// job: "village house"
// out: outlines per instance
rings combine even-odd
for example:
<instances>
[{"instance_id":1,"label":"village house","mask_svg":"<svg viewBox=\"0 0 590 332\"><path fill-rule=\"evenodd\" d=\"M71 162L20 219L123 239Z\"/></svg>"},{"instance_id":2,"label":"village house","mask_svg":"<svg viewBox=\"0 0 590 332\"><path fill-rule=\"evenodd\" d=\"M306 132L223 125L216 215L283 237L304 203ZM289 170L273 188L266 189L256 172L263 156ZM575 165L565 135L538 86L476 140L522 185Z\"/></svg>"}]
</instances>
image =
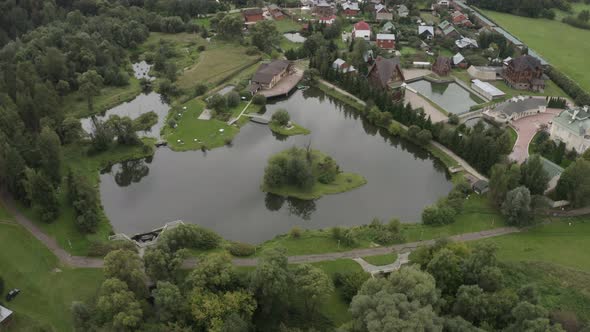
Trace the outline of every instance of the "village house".
<instances>
[{"instance_id":1,"label":"village house","mask_svg":"<svg viewBox=\"0 0 590 332\"><path fill-rule=\"evenodd\" d=\"M375 10L375 7L383 2L382 0L370 0L368 1L368 5L365 9L365 11L371 12Z\"/></svg>"},{"instance_id":2,"label":"village house","mask_svg":"<svg viewBox=\"0 0 590 332\"><path fill-rule=\"evenodd\" d=\"M434 35L434 27L432 26L421 25L419 26L418 27L418 36L423 39L429 40L433 39Z\"/></svg>"},{"instance_id":3,"label":"village house","mask_svg":"<svg viewBox=\"0 0 590 332\"><path fill-rule=\"evenodd\" d=\"M378 21L387 21L392 20L393 16L393 15L383 4L379 4L375 6L375 19Z\"/></svg>"},{"instance_id":4,"label":"village house","mask_svg":"<svg viewBox=\"0 0 590 332\"><path fill-rule=\"evenodd\" d=\"M392 87L401 85L405 79L402 70L400 63L400 59L397 57L389 59L378 56L375 60L373 64L369 69L368 75L368 79L371 85L376 88L385 89Z\"/></svg>"},{"instance_id":5,"label":"village house","mask_svg":"<svg viewBox=\"0 0 590 332\"><path fill-rule=\"evenodd\" d=\"M514 97L504 102L484 108L483 114L484 118L494 121L501 124L505 124L522 118L546 112L547 102L544 97L538 98L533 97L517 96L519 97Z\"/></svg>"},{"instance_id":6,"label":"village house","mask_svg":"<svg viewBox=\"0 0 590 332\"><path fill-rule=\"evenodd\" d=\"M501 79L500 75L502 71L501 67L478 66L470 66L467 71L469 73L470 77L484 81L492 81L496 80L500 78Z\"/></svg>"},{"instance_id":7,"label":"village house","mask_svg":"<svg viewBox=\"0 0 590 332\"><path fill-rule=\"evenodd\" d=\"M502 76L507 84L508 85L513 88L522 90L543 91L545 87L545 82L543 76L543 68L539 59L529 55L524 55L508 61L502 73Z\"/></svg>"},{"instance_id":8,"label":"village house","mask_svg":"<svg viewBox=\"0 0 590 332\"><path fill-rule=\"evenodd\" d=\"M369 41L371 36L371 29L369 25L369 24L364 21L360 21L354 25L352 33L353 38L362 38L366 40L367 41Z\"/></svg>"},{"instance_id":9,"label":"village house","mask_svg":"<svg viewBox=\"0 0 590 332\"><path fill-rule=\"evenodd\" d=\"M439 34L446 38L446 37L450 38L454 38L461 37L459 33L451 23L445 20L438 25L438 30Z\"/></svg>"},{"instance_id":10,"label":"village house","mask_svg":"<svg viewBox=\"0 0 590 332\"><path fill-rule=\"evenodd\" d=\"M292 70L292 65L290 61L286 60L274 60L269 63L261 64L256 72L253 76L250 83L250 91L253 95L262 90L272 89L280 80L289 74Z\"/></svg>"},{"instance_id":11,"label":"village house","mask_svg":"<svg viewBox=\"0 0 590 332\"><path fill-rule=\"evenodd\" d=\"M451 63L451 59L447 57L442 56L438 56L432 67L432 71L438 75L441 76L446 76L450 73L452 68Z\"/></svg>"},{"instance_id":12,"label":"village house","mask_svg":"<svg viewBox=\"0 0 590 332\"><path fill-rule=\"evenodd\" d=\"M4 307L0 305L0 331L1 331L11 323L13 312L7 308Z\"/></svg>"},{"instance_id":13,"label":"village house","mask_svg":"<svg viewBox=\"0 0 590 332\"><path fill-rule=\"evenodd\" d=\"M263 10L259 8L255 8L251 9L246 9L242 11L242 14L244 18L245 24L255 24L255 23L264 19L263 12Z\"/></svg>"},{"instance_id":14,"label":"village house","mask_svg":"<svg viewBox=\"0 0 590 332\"><path fill-rule=\"evenodd\" d=\"M313 13L320 17L331 17L331 16L336 14L336 11L334 5L323 0L320 0L313 8Z\"/></svg>"},{"instance_id":15,"label":"village house","mask_svg":"<svg viewBox=\"0 0 590 332\"><path fill-rule=\"evenodd\" d=\"M468 16L459 11L454 11L451 15L453 24L454 24L462 26L469 27L473 26L473 23L469 20Z\"/></svg>"},{"instance_id":16,"label":"village house","mask_svg":"<svg viewBox=\"0 0 590 332\"><path fill-rule=\"evenodd\" d=\"M358 15L360 11L359 4L356 2L352 2L348 1L342 4L342 12L345 16L349 17L353 17Z\"/></svg>"},{"instance_id":17,"label":"village house","mask_svg":"<svg viewBox=\"0 0 590 332\"><path fill-rule=\"evenodd\" d=\"M338 16L333 15L328 17L323 17L319 19L319 23L322 24L328 25L328 26L333 24L335 21L337 17Z\"/></svg>"},{"instance_id":18,"label":"village house","mask_svg":"<svg viewBox=\"0 0 590 332\"><path fill-rule=\"evenodd\" d=\"M274 4L272 4L268 6L268 10L274 20L281 20L285 18L285 16L281 9L276 5Z\"/></svg>"},{"instance_id":19,"label":"village house","mask_svg":"<svg viewBox=\"0 0 590 332\"><path fill-rule=\"evenodd\" d=\"M332 67L334 69L339 71L343 73L351 73L356 71L357 70L353 66L349 64L344 60L340 58L338 58L333 62Z\"/></svg>"},{"instance_id":20,"label":"village house","mask_svg":"<svg viewBox=\"0 0 590 332\"><path fill-rule=\"evenodd\" d=\"M383 34L379 33L381 34L377 34L376 39L377 46L382 49L385 49L390 50L395 48L395 35L393 34Z\"/></svg>"},{"instance_id":21,"label":"village house","mask_svg":"<svg viewBox=\"0 0 590 332\"><path fill-rule=\"evenodd\" d=\"M448 8L450 5L450 0L438 0L436 3L436 7L441 8Z\"/></svg>"},{"instance_id":22,"label":"village house","mask_svg":"<svg viewBox=\"0 0 590 332\"><path fill-rule=\"evenodd\" d=\"M567 150L575 150L579 153L585 152L590 146L590 108L587 106L581 107L569 108L563 111L557 116L553 120L551 127L550 134L551 139L556 141L565 143Z\"/></svg>"},{"instance_id":23,"label":"village house","mask_svg":"<svg viewBox=\"0 0 590 332\"><path fill-rule=\"evenodd\" d=\"M456 46L461 49L472 49L477 48L479 47L477 41L474 39L466 37L460 37L462 38L456 40L455 43Z\"/></svg>"},{"instance_id":24,"label":"village house","mask_svg":"<svg viewBox=\"0 0 590 332\"><path fill-rule=\"evenodd\" d=\"M408 17L410 12L409 13L409 9L403 4L398 6L397 11L398 16L404 18L404 17Z\"/></svg>"},{"instance_id":25,"label":"village house","mask_svg":"<svg viewBox=\"0 0 590 332\"><path fill-rule=\"evenodd\" d=\"M467 62L465 58L461 53L456 53L452 58L452 65L456 67L464 69L468 66Z\"/></svg>"},{"instance_id":26,"label":"village house","mask_svg":"<svg viewBox=\"0 0 590 332\"><path fill-rule=\"evenodd\" d=\"M506 94L494 86L490 83L484 82L478 79L474 79L472 82L471 88L483 96L489 101L501 98Z\"/></svg>"},{"instance_id":27,"label":"village house","mask_svg":"<svg viewBox=\"0 0 590 332\"><path fill-rule=\"evenodd\" d=\"M384 33L393 33L395 30L395 26L391 21L387 21L381 28L381 32Z\"/></svg>"}]
</instances>

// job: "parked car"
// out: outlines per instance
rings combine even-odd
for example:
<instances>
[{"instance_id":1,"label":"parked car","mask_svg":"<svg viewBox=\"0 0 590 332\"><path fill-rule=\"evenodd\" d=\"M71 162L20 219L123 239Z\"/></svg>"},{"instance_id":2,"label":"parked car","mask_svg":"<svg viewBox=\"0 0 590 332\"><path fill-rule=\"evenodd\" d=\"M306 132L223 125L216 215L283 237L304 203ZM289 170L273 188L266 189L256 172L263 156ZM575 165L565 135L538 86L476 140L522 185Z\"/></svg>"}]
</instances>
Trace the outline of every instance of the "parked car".
<instances>
[{"instance_id":1,"label":"parked car","mask_svg":"<svg viewBox=\"0 0 590 332\"><path fill-rule=\"evenodd\" d=\"M21 292L20 289L15 288L15 289L10 290L6 296L6 301L10 302L13 299Z\"/></svg>"}]
</instances>

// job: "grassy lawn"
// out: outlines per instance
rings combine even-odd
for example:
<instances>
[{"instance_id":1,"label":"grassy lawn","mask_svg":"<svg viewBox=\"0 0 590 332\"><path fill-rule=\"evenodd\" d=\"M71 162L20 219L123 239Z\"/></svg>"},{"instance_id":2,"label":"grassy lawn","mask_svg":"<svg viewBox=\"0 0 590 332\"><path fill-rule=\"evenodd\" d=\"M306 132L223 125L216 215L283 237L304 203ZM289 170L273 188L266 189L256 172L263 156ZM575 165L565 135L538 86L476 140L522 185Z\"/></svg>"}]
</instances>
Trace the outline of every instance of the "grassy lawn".
<instances>
[{"instance_id":1,"label":"grassy lawn","mask_svg":"<svg viewBox=\"0 0 590 332\"><path fill-rule=\"evenodd\" d=\"M518 135L515 130L511 127L507 126L507 131L510 136L510 144L513 148L517 140L518 136Z\"/></svg>"},{"instance_id":2,"label":"grassy lawn","mask_svg":"<svg viewBox=\"0 0 590 332\"><path fill-rule=\"evenodd\" d=\"M0 274L5 280L5 289L18 288L22 291L13 301L7 303L2 299L4 305L15 312L14 321L6 331L72 331L72 319L70 309L72 301L86 301L95 295L103 278L102 270L96 269L72 269L59 266L58 259L20 225L2 222L0 226ZM6 218L6 213L0 205L0 215Z\"/></svg>"},{"instance_id":3,"label":"grassy lawn","mask_svg":"<svg viewBox=\"0 0 590 332\"><path fill-rule=\"evenodd\" d=\"M78 91L70 94L63 98L63 108L66 113L74 115L76 117L86 117L95 114L101 113L120 104L131 100L141 93L141 88L138 79L131 75L128 86L118 87L109 86L102 89L100 95L93 98L93 110L92 112L88 109L87 98Z\"/></svg>"},{"instance_id":4,"label":"grassy lawn","mask_svg":"<svg viewBox=\"0 0 590 332\"><path fill-rule=\"evenodd\" d=\"M280 44L280 48L284 51L290 50L291 49L295 49L302 46L303 45L302 43L298 43L288 40L286 37L282 36L281 35Z\"/></svg>"},{"instance_id":5,"label":"grassy lawn","mask_svg":"<svg viewBox=\"0 0 590 332\"><path fill-rule=\"evenodd\" d=\"M138 47L136 51L138 55L145 55L145 53L157 53L161 42L167 42L169 46L173 49L175 55L174 55L173 59L177 66L178 70L182 70L199 60L201 54L198 50L198 46L205 46L206 49L212 47L213 43L209 43L198 34L192 33L182 33L172 34L156 32L152 32L146 41Z\"/></svg>"},{"instance_id":6,"label":"grassy lawn","mask_svg":"<svg viewBox=\"0 0 590 332\"><path fill-rule=\"evenodd\" d=\"M371 264L378 266L386 265L391 264L395 262L397 258L397 254L395 253L389 253L391 254L387 254L371 256L363 257L364 260Z\"/></svg>"},{"instance_id":7,"label":"grassy lawn","mask_svg":"<svg viewBox=\"0 0 590 332\"><path fill-rule=\"evenodd\" d=\"M292 128L287 128L276 123L272 122L270 124L269 122L269 127L274 133L285 136L303 135L307 135L311 133L309 130L297 124L292 122Z\"/></svg>"},{"instance_id":8,"label":"grassy lawn","mask_svg":"<svg viewBox=\"0 0 590 332\"><path fill-rule=\"evenodd\" d=\"M215 41L208 45L206 50L201 53L197 63L193 62L185 68L183 72L178 78L177 82L180 88L185 89L189 89L193 87L198 83L204 83L210 85L216 85L220 84L225 80L254 65L260 60L260 56L256 55L252 56L246 55L246 48L237 44L233 44Z\"/></svg>"},{"instance_id":9,"label":"grassy lawn","mask_svg":"<svg viewBox=\"0 0 590 332\"><path fill-rule=\"evenodd\" d=\"M517 37L541 55L549 62L553 65L576 81L581 86L588 91L590 91L590 71L587 58L590 53L590 43L581 41L590 40L590 30L585 30L576 28L555 20L537 19L523 17L491 11L483 10L485 14Z\"/></svg>"},{"instance_id":10,"label":"grassy lawn","mask_svg":"<svg viewBox=\"0 0 590 332\"><path fill-rule=\"evenodd\" d=\"M282 33L291 32L298 32L300 31L302 26L298 23L287 18L286 18L282 20L274 21L278 31L282 34Z\"/></svg>"},{"instance_id":11,"label":"grassy lawn","mask_svg":"<svg viewBox=\"0 0 590 332\"><path fill-rule=\"evenodd\" d=\"M272 188L262 184L262 191L267 192L286 197L294 197L299 199L308 200L320 198L324 195L341 193L352 190L366 184L366 179L361 175L353 173L337 173L335 180L328 184L322 183L317 180L309 190L290 185L279 187L281 188ZM312 171L316 176L320 174L319 165L328 156L318 150L312 150ZM274 156L288 153L288 151L284 151Z\"/></svg>"},{"instance_id":12,"label":"grassy lawn","mask_svg":"<svg viewBox=\"0 0 590 332\"><path fill-rule=\"evenodd\" d=\"M178 151L198 150L204 147L210 149L225 145L232 140L235 135L239 132L239 128L234 126L230 126L226 123L215 119L207 120L199 120L198 117L203 111L205 107L205 103L200 99L193 99L175 108L171 114L181 113L182 115L177 122L177 127L173 129L167 125L164 129L164 135L171 149ZM219 131L223 128L223 132Z\"/></svg>"}]
</instances>

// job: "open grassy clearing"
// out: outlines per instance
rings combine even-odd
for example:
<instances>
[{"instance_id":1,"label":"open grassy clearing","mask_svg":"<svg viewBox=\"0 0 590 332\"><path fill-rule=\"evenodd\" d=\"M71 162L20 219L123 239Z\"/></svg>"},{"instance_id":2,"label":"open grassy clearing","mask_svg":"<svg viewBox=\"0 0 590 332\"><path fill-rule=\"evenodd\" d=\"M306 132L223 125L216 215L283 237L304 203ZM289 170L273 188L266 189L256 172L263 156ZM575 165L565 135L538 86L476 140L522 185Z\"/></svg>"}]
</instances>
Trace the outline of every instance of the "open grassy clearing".
<instances>
[{"instance_id":1,"label":"open grassy clearing","mask_svg":"<svg viewBox=\"0 0 590 332\"><path fill-rule=\"evenodd\" d=\"M397 259L397 254L395 253L391 253L389 254L378 255L372 256L362 257L363 259L369 263L377 266L381 266L390 264L394 263Z\"/></svg>"},{"instance_id":2,"label":"open grassy clearing","mask_svg":"<svg viewBox=\"0 0 590 332\"><path fill-rule=\"evenodd\" d=\"M15 312L14 321L6 331L73 331L72 320L70 309L72 301L86 301L95 295L103 278L102 270L96 269L73 269L61 267L56 257L51 253L26 230L17 224L10 224L2 222L0 226L0 274L5 280L5 289L18 288L22 291L13 301L7 303L3 301L4 305ZM0 204L0 214L4 219L7 215Z\"/></svg>"},{"instance_id":3,"label":"open grassy clearing","mask_svg":"<svg viewBox=\"0 0 590 332\"><path fill-rule=\"evenodd\" d=\"M512 127L508 126L506 128L507 131L510 136L510 146L514 147L515 144L517 140L518 136L518 135L514 129Z\"/></svg>"},{"instance_id":4,"label":"open grassy clearing","mask_svg":"<svg viewBox=\"0 0 590 332\"><path fill-rule=\"evenodd\" d=\"M539 19L535 19L491 11L483 10L482 12L520 39L546 59L550 63L573 79L586 90L590 92L590 69L587 58L590 53L590 43L584 41L590 40L590 30L585 30L576 28L555 20Z\"/></svg>"},{"instance_id":5,"label":"open grassy clearing","mask_svg":"<svg viewBox=\"0 0 590 332\"><path fill-rule=\"evenodd\" d=\"M294 32L298 32L302 29L302 25L288 18L286 18L282 20L275 20L274 22L276 26L279 33Z\"/></svg>"},{"instance_id":6,"label":"open grassy clearing","mask_svg":"<svg viewBox=\"0 0 590 332\"><path fill-rule=\"evenodd\" d=\"M269 122L269 127L274 133L285 136L303 135L307 135L311 133L310 132L309 130L297 124L292 122L292 128L289 129L276 123L271 122L270 124Z\"/></svg>"}]
</instances>

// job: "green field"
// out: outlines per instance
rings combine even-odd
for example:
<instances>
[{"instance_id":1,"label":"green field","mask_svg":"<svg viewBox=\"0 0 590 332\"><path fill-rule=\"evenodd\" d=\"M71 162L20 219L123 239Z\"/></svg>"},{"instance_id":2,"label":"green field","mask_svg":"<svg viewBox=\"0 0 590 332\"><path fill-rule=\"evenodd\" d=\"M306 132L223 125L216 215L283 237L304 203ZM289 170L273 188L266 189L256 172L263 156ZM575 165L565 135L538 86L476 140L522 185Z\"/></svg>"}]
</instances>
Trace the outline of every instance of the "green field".
<instances>
[{"instance_id":1,"label":"green field","mask_svg":"<svg viewBox=\"0 0 590 332\"><path fill-rule=\"evenodd\" d=\"M95 295L103 278L102 270L96 269L73 269L60 266L56 257L22 227L18 224L6 222L7 214L0 205L0 214L3 220L0 224L0 274L5 280L5 289L20 288L21 292L12 302L6 302L2 299L4 305L15 312L14 320L6 331L72 331L72 319L70 309L72 301L86 301Z\"/></svg>"},{"instance_id":2,"label":"green field","mask_svg":"<svg viewBox=\"0 0 590 332\"><path fill-rule=\"evenodd\" d=\"M508 31L516 36L546 59L550 63L579 83L578 84L588 91L590 91L590 68L588 65L588 54L590 54L590 43L585 41L590 40L590 30L585 30L576 28L555 20L537 19L523 17L491 11L483 10L482 12Z\"/></svg>"},{"instance_id":3,"label":"green field","mask_svg":"<svg viewBox=\"0 0 590 332\"><path fill-rule=\"evenodd\" d=\"M271 122L270 124L269 122L269 127L274 133L285 136L303 135L307 135L311 133L309 130L297 124L292 122L292 128L288 129L283 126L281 126L278 124Z\"/></svg>"},{"instance_id":4,"label":"green field","mask_svg":"<svg viewBox=\"0 0 590 332\"><path fill-rule=\"evenodd\" d=\"M302 28L301 24L298 23L289 19L290 18L284 18L286 19L275 21L274 21L278 31L282 34L282 33L291 32L299 32Z\"/></svg>"}]
</instances>

